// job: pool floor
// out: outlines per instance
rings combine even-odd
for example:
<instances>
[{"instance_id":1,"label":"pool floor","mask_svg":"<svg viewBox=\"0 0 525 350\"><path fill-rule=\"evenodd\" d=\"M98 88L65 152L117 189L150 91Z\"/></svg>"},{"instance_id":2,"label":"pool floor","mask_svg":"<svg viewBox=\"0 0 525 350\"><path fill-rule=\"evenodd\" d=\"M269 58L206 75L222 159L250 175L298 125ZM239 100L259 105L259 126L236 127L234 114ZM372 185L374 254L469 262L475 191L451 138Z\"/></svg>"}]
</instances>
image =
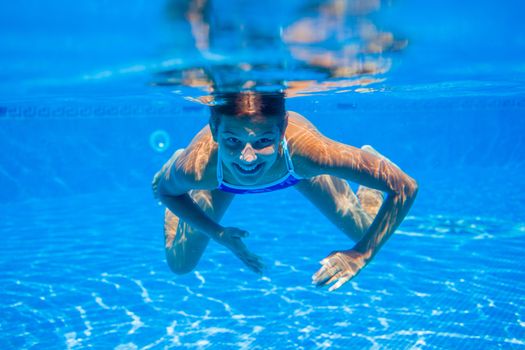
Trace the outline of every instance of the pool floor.
<instances>
[{"instance_id":1,"label":"pool floor","mask_svg":"<svg viewBox=\"0 0 525 350\"><path fill-rule=\"evenodd\" d=\"M423 189L420 202L374 260L358 277L335 293L311 285L311 275L318 269L320 260L333 250L351 247L351 242L339 232L293 189L263 195L237 197L223 223L248 229L252 235L246 240L248 247L263 257L266 267L264 275L258 276L244 269L239 261L218 244L211 243L195 271L185 276L176 276L169 271L164 259L162 229L163 208L157 205L146 188L114 194L106 193L27 201L3 206L0 227L3 239L0 258L2 291L0 297L0 349L109 348L124 349L196 348L201 349L401 349L525 349L525 261L520 258L525 252L525 224L509 218L469 215L430 205L434 197Z\"/></svg>"}]
</instances>

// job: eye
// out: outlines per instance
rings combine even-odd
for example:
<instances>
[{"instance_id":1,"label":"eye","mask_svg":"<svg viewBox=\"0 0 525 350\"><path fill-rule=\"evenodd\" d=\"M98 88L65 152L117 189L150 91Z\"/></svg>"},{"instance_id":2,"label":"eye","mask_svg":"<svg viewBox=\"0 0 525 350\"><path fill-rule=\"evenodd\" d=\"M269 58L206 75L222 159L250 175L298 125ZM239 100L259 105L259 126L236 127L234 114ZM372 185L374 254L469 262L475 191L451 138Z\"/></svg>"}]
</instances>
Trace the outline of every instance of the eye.
<instances>
[{"instance_id":1,"label":"eye","mask_svg":"<svg viewBox=\"0 0 525 350\"><path fill-rule=\"evenodd\" d=\"M231 144L236 144L240 143L240 140L234 137L230 137L226 138L226 141Z\"/></svg>"},{"instance_id":2,"label":"eye","mask_svg":"<svg viewBox=\"0 0 525 350\"><path fill-rule=\"evenodd\" d=\"M259 147L263 147L271 144L275 141L273 139L269 138L262 138L257 141L257 146Z\"/></svg>"}]
</instances>

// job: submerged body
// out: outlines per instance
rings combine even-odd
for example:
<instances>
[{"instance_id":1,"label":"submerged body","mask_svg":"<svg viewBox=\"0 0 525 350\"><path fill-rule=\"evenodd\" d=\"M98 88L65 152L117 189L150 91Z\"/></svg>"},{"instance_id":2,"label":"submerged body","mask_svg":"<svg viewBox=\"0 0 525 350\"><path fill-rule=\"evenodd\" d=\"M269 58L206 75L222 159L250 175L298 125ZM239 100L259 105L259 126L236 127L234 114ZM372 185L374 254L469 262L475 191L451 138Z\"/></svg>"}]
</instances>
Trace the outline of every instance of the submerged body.
<instances>
[{"instance_id":1,"label":"submerged body","mask_svg":"<svg viewBox=\"0 0 525 350\"><path fill-rule=\"evenodd\" d=\"M288 112L283 126L269 118L262 118L254 114L242 118L223 116L219 124L212 122L200 131L185 149L177 151L156 175L153 182L154 192L167 207L165 219L166 253L169 266L175 273L187 273L196 266L210 239L215 240L229 249L251 269L260 273L263 267L259 257L248 250L241 239L248 233L241 229L221 226L219 222L235 195L241 193L254 193L294 186L342 231L356 243L353 248L335 251L321 261L322 267L313 277L313 282L320 286L334 283L330 290L336 289L355 276L372 258L401 222L414 200L417 190L417 183L387 159L368 146L360 149L334 141L324 136L305 118L294 112ZM355 196L347 181L355 182L362 185ZM385 201L382 192L387 194Z\"/></svg>"}]
</instances>

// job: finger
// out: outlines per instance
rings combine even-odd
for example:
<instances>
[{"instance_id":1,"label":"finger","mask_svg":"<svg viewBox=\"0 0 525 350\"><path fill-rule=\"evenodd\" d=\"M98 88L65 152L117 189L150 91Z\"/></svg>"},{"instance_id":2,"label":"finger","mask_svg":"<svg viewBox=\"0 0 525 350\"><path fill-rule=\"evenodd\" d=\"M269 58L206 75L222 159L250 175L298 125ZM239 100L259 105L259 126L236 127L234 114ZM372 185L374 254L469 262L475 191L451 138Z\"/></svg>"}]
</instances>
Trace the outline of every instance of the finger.
<instances>
[{"instance_id":1,"label":"finger","mask_svg":"<svg viewBox=\"0 0 525 350\"><path fill-rule=\"evenodd\" d=\"M340 278L335 284L330 287L328 291L331 292L338 289L344 284L350 280L352 276L347 276Z\"/></svg>"},{"instance_id":2,"label":"finger","mask_svg":"<svg viewBox=\"0 0 525 350\"><path fill-rule=\"evenodd\" d=\"M259 259L258 261L257 259L256 265L260 273L264 270L265 266L263 262Z\"/></svg>"},{"instance_id":3,"label":"finger","mask_svg":"<svg viewBox=\"0 0 525 350\"><path fill-rule=\"evenodd\" d=\"M256 254L252 253L247 247L242 240L236 238L235 243L236 241L235 254L241 258L259 258Z\"/></svg>"},{"instance_id":4,"label":"finger","mask_svg":"<svg viewBox=\"0 0 525 350\"><path fill-rule=\"evenodd\" d=\"M321 275L323 271L324 271L335 266L334 262L330 259L328 258L326 258L319 262L323 265L314 275L314 277Z\"/></svg>"},{"instance_id":5,"label":"finger","mask_svg":"<svg viewBox=\"0 0 525 350\"><path fill-rule=\"evenodd\" d=\"M254 254L253 257L253 262L255 265L259 270L261 273L264 266L264 265L262 261L262 258Z\"/></svg>"},{"instance_id":6,"label":"finger","mask_svg":"<svg viewBox=\"0 0 525 350\"><path fill-rule=\"evenodd\" d=\"M251 270L258 274L262 273L262 264L259 263L261 262L253 261L245 261L246 266Z\"/></svg>"},{"instance_id":7,"label":"finger","mask_svg":"<svg viewBox=\"0 0 525 350\"><path fill-rule=\"evenodd\" d=\"M321 266L322 265L325 265L330 264L328 265L333 265L333 259L335 255L336 257L337 252L332 252L325 258L320 261Z\"/></svg>"},{"instance_id":8,"label":"finger","mask_svg":"<svg viewBox=\"0 0 525 350\"><path fill-rule=\"evenodd\" d=\"M252 253L251 253L247 255L246 254L246 259L249 261L253 262L260 263L262 259L259 256Z\"/></svg>"},{"instance_id":9,"label":"finger","mask_svg":"<svg viewBox=\"0 0 525 350\"><path fill-rule=\"evenodd\" d=\"M333 283L339 279L340 278L344 276L344 272L343 271L339 271L339 272L335 274L328 280L322 285L327 286Z\"/></svg>"},{"instance_id":10,"label":"finger","mask_svg":"<svg viewBox=\"0 0 525 350\"><path fill-rule=\"evenodd\" d=\"M253 271L258 274L261 275L263 273L263 269L262 266L256 265L254 267L253 265L252 271Z\"/></svg>"},{"instance_id":11,"label":"finger","mask_svg":"<svg viewBox=\"0 0 525 350\"><path fill-rule=\"evenodd\" d=\"M335 266L328 265L324 265L312 278L314 283L318 286L322 286L326 284L326 283L329 279L340 271L339 267Z\"/></svg>"},{"instance_id":12,"label":"finger","mask_svg":"<svg viewBox=\"0 0 525 350\"><path fill-rule=\"evenodd\" d=\"M248 251L243 252L237 255L241 260L244 264L252 270L258 273L262 272L262 269L264 266L261 261L260 257Z\"/></svg>"},{"instance_id":13,"label":"finger","mask_svg":"<svg viewBox=\"0 0 525 350\"><path fill-rule=\"evenodd\" d=\"M248 262L259 269L260 270L262 270L264 266L264 265L262 262L262 258L254 254L251 254L247 259Z\"/></svg>"},{"instance_id":14,"label":"finger","mask_svg":"<svg viewBox=\"0 0 525 350\"><path fill-rule=\"evenodd\" d=\"M326 271L328 267L324 266L322 266L312 277L312 283L316 283Z\"/></svg>"}]
</instances>

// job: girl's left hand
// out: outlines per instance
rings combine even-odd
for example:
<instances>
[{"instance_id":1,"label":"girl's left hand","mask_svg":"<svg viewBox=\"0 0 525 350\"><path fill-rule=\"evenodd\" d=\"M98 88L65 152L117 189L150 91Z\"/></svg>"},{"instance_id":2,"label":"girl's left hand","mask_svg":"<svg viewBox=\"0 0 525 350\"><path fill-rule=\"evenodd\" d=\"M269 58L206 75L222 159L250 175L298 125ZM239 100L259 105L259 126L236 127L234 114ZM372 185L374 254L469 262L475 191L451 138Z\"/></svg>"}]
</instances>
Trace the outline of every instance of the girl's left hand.
<instances>
[{"instance_id":1,"label":"girl's left hand","mask_svg":"<svg viewBox=\"0 0 525 350\"><path fill-rule=\"evenodd\" d=\"M335 282L329 289L330 292L337 289L357 275L360 271L368 262L367 255L352 249L350 250L333 252L326 258L321 261L322 267L312 277L312 283L319 287L325 286Z\"/></svg>"}]
</instances>

